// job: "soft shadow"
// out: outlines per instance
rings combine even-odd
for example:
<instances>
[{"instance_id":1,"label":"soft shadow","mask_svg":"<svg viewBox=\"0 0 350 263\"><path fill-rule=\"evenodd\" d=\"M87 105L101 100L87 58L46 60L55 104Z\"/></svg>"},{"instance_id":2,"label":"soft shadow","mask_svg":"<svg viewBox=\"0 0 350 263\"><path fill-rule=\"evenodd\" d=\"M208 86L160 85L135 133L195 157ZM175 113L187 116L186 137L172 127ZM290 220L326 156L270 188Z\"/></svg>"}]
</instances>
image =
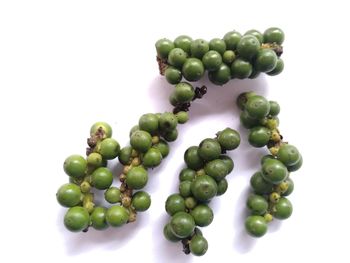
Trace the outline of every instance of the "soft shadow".
<instances>
[{"instance_id":1,"label":"soft shadow","mask_svg":"<svg viewBox=\"0 0 350 263\"><path fill-rule=\"evenodd\" d=\"M235 250L242 254L248 253L255 245L257 240L254 238L248 235L244 227L244 224L245 220L249 214L249 212L246 208L245 206L241 206L241 207L237 212L234 217L234 228L238 230L235 234L233 242L233 247L234 245ZM239 204L245 204L248 197L250 193L250 190L248 186L241 194L238 201Z\"/></svg>"},{"instance_id":2,"label":"soft shadow","mask_svg":"<svg viewBox=\"0 0 350 263\"><path fill-rule=\"evenodd\" d=\"M159 217L155 225L158 227L154 227L152 232L152 236L154 248L153 247L155 257L154 258L154 263L165 263L163 262L172 263L185 263L193 261L193 256L189 255L185 255L182 251L182 246L181 242L174 243L166 240L163 234L163 226L171 219L168 215L164 213L163 215Z\"/></svg>"},{"instance_id":3,"label":"soft shadow","mask_svg":"<svg viewBox=\"0 0 350 263\"><path fill-rule=\"evenodd\" d=\"M281 228L282 224L282 220L274 219L273 221L269 223L268 231L272 233L277 231Z\"/></svg>"}]
</instances>

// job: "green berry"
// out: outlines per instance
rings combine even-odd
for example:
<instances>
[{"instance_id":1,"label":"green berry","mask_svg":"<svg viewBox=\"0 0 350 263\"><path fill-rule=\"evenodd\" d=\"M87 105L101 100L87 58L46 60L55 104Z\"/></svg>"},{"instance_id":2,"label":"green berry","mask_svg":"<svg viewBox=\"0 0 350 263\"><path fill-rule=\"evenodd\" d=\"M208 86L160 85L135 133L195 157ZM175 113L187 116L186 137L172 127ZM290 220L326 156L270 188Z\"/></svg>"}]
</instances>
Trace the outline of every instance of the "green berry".
<instances>
[{"instance_id":1,"label":"green berry","mask_svg":"<svg viewBox=\"0 0 350 263\"><path fill-rule=\"evenodd\" d=\"M287 168L289 172L293 172L296 171L301 168L301 167L303 163L303 159L301 155L299 161L295 164L291 166L288 166Z\"/></svg>"},{"instance_id":2,"label":"green berry","mask_svg":"<svg viewBox=\"0 0 350 263\"><path fill-rule=\"evenodd\" d=\"M127 146L122 148L118 157L118 159L121 164L126 165L130 164L132 156L131 157L132 152L132 148L131 146Z\"/></svg>"},{"instance_id":3,"label":"green berry","mask_svg":"<svg viewBox=\"0 0 350 263\"><path fill-rule=\"evenodd\" d=\"M179 124L183 124L187 122L189 120L189 116L187 112L183 111L181 111L175 114L175 115L177 119Z\"/></svg>"},{"instance_id":4,"label":"green berry","mask_svg":"<svg viewBox=\"0 0 350 263\"><path fill-rule=\"evenodd\" d=\"M77 206L69 208L64 217L64 224L67 229L73 232L79 232L87 228L89 224L90 220L90 217L88 212L85 208L78 206Z\"/></svg>"},{"instance_id":5,"label":"green berry","mask_svg":"<svg viewBox=\"0 0 350 263\"><path fill-rule=\"evenodd\" d=\"M192 182L191 187L191 191L194 197L199 201L208 201L212 199L217 193L217 185L214 179L211 177L207 175L201 175L203 176L199 176Z\"/></svg>"},{"instance_id":6,"label":"green berry","mask_svg":"<svg viewBox=\"0 0 350 263\"><path fill-rule=\"evenodd\" d=\"M176 140L178 136L178 131L179 130L176 129L168 131L163 134L162 135L164 139L168 142L172 142Z\"/></svg>"},{"instance_id":7,"label":"green berry","mask_svg":"<svg viewBox=\"0 0 350 263\"><path fill-rule=\"evenodd\" d=\"M223 179L218 182L217 183L217 196L223 195L227 190L228 188L228 183L226 179L225 178Z\"/></svg>"},{"instance_id":8,"label":"green berry","mask_svg":"<svg viewBox=\"0 0 350 263\"><path fill-rule=\"evenodd\" d=\"M177 125L177 120L176 116L172 113L168 112L166 112L162 114L161 115L159 118L159 126L161 130L167 132L165 131L170 131L175 129Z\"/></svg>"},{"instance_id":9,"label":"green berry","mask_svg":"<svg viewBox=\"0 0 350 263\"><path fill-rule=\"evenodd\" d=\"M121 192L119 188L115 187L111 187L107 189L104 194L105 199L107 202L113 204L122 202L121 201Z\"/></svg>"},{"instance_id":10,"label":"green berry","mask_svg":"<svg viewBox=\"0 0 350 263\"><path fill-rule=\"evenodd\" d=\"M273 184L278 184L285 180L286 179L288 175L288 171L285 165L280 161L275 159L265 161L262 167L262 175L265 180Z\"/></svg>"},{"instance_id":11,"label":"green berry","mask_svg":"<svg viewBox=\"0 0 350 263\"><path fill-rule=\"evenodd\" d=\"M266 161L271 159L275 159L275 157L274 156L269 154L270 155L266 155L261 158L261 162L260 162L262 166L265 162Z\"/></svg>"},{"instance_id":12,"label":"green berry","mask_svg":"<svg viewBox=\"0 0 350 263\"><path fill-rule=\"evenodd\" d=\"M94 187L100 190L102 190L106 189L110 187L113 181L113 177L112 173L109 169L104 167L100 167L93 172L91 177L92 183Z\"/></svg>"},{"instance_id":13,"label":"green berry","mask_svg":"<svg viewBox=\"0 0 350 263\"><path fill-rule=\"evenodd\" d=\"M210 39L209 45L209 49L212 50L216 51L222 55L223 55L226 50L226 45L225 41L219 38L215 38L211 40Z\"/></svg>"},{"instance_id":14,"label":"green berry","mask_svg":"<svg viewBox=\"0 0 350 263\"><path fill-rule=\"evenodd\" d=\"M107 229L108 225L106 221L106 215L107 211L106 208L102 207L95 207L91 215L91 225L94 229L99 230Z\"/></svg>"},{"instance_id":15,"label":"green berry","mask_svg":"<svg viewBox=\"0 0 350 263\"><path fill-rule=\"evenodd\" d=\"M188 58L184 64L182 68L182 73L185 79L189 81L197 81L203 77L205 70L202 61L196 58Z\"/></svg>"},{"instance_id":16,"label":"green berry","mask_svg":"<svg viewBox=\"0 0 350 263\"><path fill-rule=\"evenodd\" d=\"M170 224L172 233L176 236L180 238L185 238L191 235L195 227L195 223L193 217L189 214L185 212L177 212L171 219Z\"/></svg>"},{"instance_id":17,"label":"green berry","mask_svg":"<svg viewBox=\"0 0 350 263\"><path fill-rule=\"evenodd\" d=\"M182 181L181 183L180 181L179 188L179 192L181 196L185 198L190 196L191 194L191 181Z\"/></svg>"},{"instance_id":18,"label":"green berry","mask_svg":"<svg viewBox=\"0 0 350 263\"><path fill-rule=\"evenodd\" d=\"M192 146L185 151L184 155L184 159L186 164L190 169L197 170L203 167L204 166L204 162L202 158L200 157L199 152L199 147L195 146Z\"/></svg>"},{"instance_id":19,"label":"green berry","mask_svg":"<svg viewBox=\"0 0 350 263\"><path fill-rule=\"evenodd\" d=\"M287 196L289 195L293 192L294 188L294 182L291 180L293 179L287 178L285 182L286 184L287 182L287 190L283 192L282 191L282 196Z\"/></svg>"},{"instance_id":20,"label":"green berry","mask_svg":"<svg viewBox=\"0 0 350 263\"><path fill-rule=\"evenodd\" d=\"M233 150L237 148L239 146L240 142L240 136L238 132L237 131L230 128L227 128L222 131L218 133L217 140L223 150Z\"/></svg>"},{"instance_id":21,"label":"green berry","mask_svg":"<svg viewBox=\"0 0 350 263\"><path fill-rule=\"evenodd\" d=\"M132 134L135 132L140 130L139 126L137 125L134 126L130 129L129 136L131 139Z\"/></svg>"},{"instance_id":22,"label":"green berry","mask_svg":"<svg viewBox=\"0 0 350 263\"><path fill-rule=\"evenodd\" d=\"M247 207L251 210L252 214L257 215L261 215L265 214L268 208L268 203L266 199L262 196L254 194L251 194L248 199L247 202Z\"/></svg>"},{"instance_id":23,"label":"green berry","mask_svg":"<svg viewBox=\"0 0 350 263\"><path fill-rule=\"evenodd\" d=\"M258 95L254 95L256 96L249 97L249 98L245 106L245 109L251 118L257 119L261 119L265 117L269 114L270 109L270 105L268 101L263 97Z\"/></svg>"},{"instance_id":24,"label":"green berry","mask_svg":"<svg viewBox=\"0 0 350 263\"><path fill-rule=\"evenodd\" d=\"M216 85L221 85L219 86L226 84L231 78L231 71L229 66L228 66L224 63L222 63L218 69L219 70L214 71L210 71L208 75L209 79L212 83Z\"/></svg>"},{"instance_id":25,"label":"green berry","mask_svg":"<svg viewBox=\"0 0 350 263\"><path fill-rule=\"evenodd\" d=\"M106 138L110 138L112 135L112 129L110 125L108 123L104 122L96 122L95 125L94 123L90 129L90 136L94 136L98 132L99 135L103 135L101 136L104 140Z\"/></svg>"},{"instance_id":26,"label":"green berry","mask_svg":"<svg viewBox=\"0 0 350 263\"><path fill-rule=\"evenodd\" d=\"M140 189L144 187L147 184L148 180L148 174L146 170L141 166L135 166L137 167L132 167L128 172L126 176L126 182L129 187L133 189Z\"/></svg>"},{"instance_id":27,"label":"green berry","mask_svg":"<svg viewBox=\"0 0 350 263\"><path fill-rule=\"evenodd\" d=\"M197 205L190 213L192 216L194 220L196 225L202 227L210 225L213 220L214 216L212 209L207 205L203 204L199 204L201 205Z\"/></svg>"},{"instance_id":28,"label":"green berry","mask_svg":"<svg viewBox=\"0 0 350 263\"><path fill-rule=\"evenodd\" d=\"M127 222L129 218L129 212L126 208L122 206L116 205L117 206L112 206L107 210L106 215L106 220L109 225L113 227L119 227L127 223Z\"/></svg>"},{"instance_id":29,"label":"green berry","mask_svg":"<svg viewBox=\"0 0 350 263\"><path fill-rule=\"evenodd\" d=\"M57 190L56 197L59 204L65 207L72 207L77 205L80 203L82 194L80 188L80 187L75 184L71 183L68 183L63 185Z\"/></svg>"},{"instance_id":30,"label":"green berry","mask_svg":"<svg viewBox=\"0 0 350 263\"><path fill-rule=\"evenodd\" d=\"M163 234L165 238L169 241L173 242L177 242L181 240L181 238L176 237L173 233L171 229L171 227L170 223L169 223L165 225L163 229Z\"/></svg>"},{"instance_id":31,"label":"green berry","mask_svg":"<svg viewBox=\"0 0 350 263\"><path fill-rule=\"evenodd\" d=\"M223 62L229 66L232 64L236 57L235 52L231 50L227 50L223 53L222 58Z\"/></svg>"},{"instance_id":32,"label":"green berry","mask_svg":"<svg viewBox=\"0 0 350 263\"><path fill-rule=\"evenodd\" d=\"M168 56L171 50L175 47L173 42L171 40L164 38L159 40L158 40L155 45L157 52L158 57L162 59L167 59Z\"/></svg>"},{"instance_id":33,"label":"green berry","mask_svg":"<svg viewBox=\"0 0 350 263\"><path fill-rule=\"evenodd\" d=\"M98 150L99 152L105 160L110 160L115 158L119 155L120 151L120 146L118 142L115 139L111 138L107 138L103 140L102 141L99 145L98 143Z\"/></svg>"},{"instance_id":34,"label":"green berry","mask_svg":"<svg viewBox=\"0 0 350 263\"><path fill-rule=\"evenodd\" d=\"M230 159L232 158L226 155L222 155L218 158L225 164L227 170L227 174L231 173L234 167L234 163L232 159Z\"/></svg>"},{"instance_id":35,"label":"green berry","mask_svg":"<svg viewBox=\"0 0 350 263\"><path fill-rule=\"evenodd\" d=\"M190 196L186 198L185 199L185 207L189 210L190 210L194 209L197 205L198 202L197 201L194 197Z\"/></svg>"},{"instance_id":36,"label":"green berry","mask_svg":"<svg viewBox=\"0 0 350 263\"><path fill-rule=\"evenodd\" d=\"M82 156L78 155L72 155L68 157L67 157L64 162L64 165L63 165L65 173L71 177L76 178L80 178L84 176L87 168L87 162Z\"/></svg>"},{"instance_id":37,"label":"green berry","mask_svg":"<svg viewBox=\"0 0 350 263\"><path fill-rule=\"evenodd\" d=\"M277 153L277 159L281 161L282 163L288 167L288 166L292 166L298 163L298 162L301 157L301 155L296 147L292 145L288 144L283 144L279 149Z\"/></svg>"},{"instance_id":38,"label":"green berry","mask_svg":"<svg viewBox=\"0 0 350 263\"><path fill-rule=\"evenodd\" d=\"M258 126L253 128L252 128L249 133L248 140L251 145L258 148L260 147L264 147L269 142L271 134L271 131L267 128L262 126Z\"/></svg>"},{"instance_id":39,"label":"green berry","mask_svg":"<svg viewBox=\"0 0 350 263\"><path fill-rule=\"evenodd\" d=\"M284 61L280 58L278 58L277 61L276 65L272 71L267 72L268 75L270 76L274 76L279 74L283 71L284 67Z\"/></svg>"},{"instance_id":40,"label":"green berry","mask_svg":"<svg viewBox=\"0 0 350 263\"><path fill-rule=\"evenodd\" d=\"M177 68L181 68L185 62L187 58L187 53L183 50L180 48L175 48L171 50L168 56L168 60L169 64Z\"/></svg>"},{"instance_id":41,"label":"green berry","mask_svg":"<svg viewBox=\"0 0 350 263\"><path fill-rule=\"evenodd\" d=\"M202 59L203 64L205 68L209 71L215 71L219 69L221 64L222 64L222 58L219 52L218 52L214 50L211 50L204 54L204 55Z\"/></svg>"},{"instance_id":42,"label":"green berry","mask_svg":"<svg viewBox=\"0 0 350 263\"><path fill-rule=\"evenodd\" d=\"M256 71L257 70L261 72L268 72L272 71L276 67L278 58L277 57L276 53L273 50L269 49L260 49L256 57L255 64Z\"/></svg>"},{"instance_id":43,"label":"green berry","mask_svg":"<svg viewBox=\"0 0 350 263\"><path fill-rule=\"evenodd\" d=\"M171 216L181 211L185 211L185 201L183 197L181 195L177 194L171 194L167 199L165 205L165 209L167 213Z\"/></svg>"},{"instance_id":44,"label":"green berry","mask_svg":"<svg viewBox=\"0 0 350 263\"><path fill-rule=\"evenodd\" d=\"M247 218L245 222L245 227L248 233L249 234L254 237L262 237L267 231L267 224L264 218L265 217L254 215L248 217Z\"/></svg>"},{"instance_id":45,"label":"green berry","mask_svg":"<svg viewBox=\"0 0 350 263\"><path fill-rule=\"evenodd\" d=\"M180 35L182 36L178 36L174 41L174 44L176 48L180 48L186 52L188 54L190 54L191 48L192 38L188 36L184 35Z\"/></svg>"},{"instance_id":46,"label":"green berry","mask_svg":"<svg viewBox=\"0 0 350 263\"><path fill-rule=\"evenodd\" d=\"M221 159L217 159L207 162L204 168L206 174L210 176L217 181L219 181L223 179L228 173L228 170L226 164Z\"/></svg>"},{"instance_id":47,"label":"green berry","mask_svg":"<svg viewBox=\"0 0 350 263\"><path fill-rule=\"evenodd\" d=\"M275 43L280 45L283 43L284 39L284 32L280 29L275 27L271 27L266 30L263 35L265 44L266 43Z\"/></svg>"},{"instance_id":48,"label":"green berry","mask_svg":"<svg viewBox=\"0 0 350 263\"><path fill-rule=\"evenodd\" d=\"M176 97L177 102L182 103L191 102L195 95L195 93L194 89L192 85L186 82L182 82L176 85L175 86L174 93L175 99Z\"/></svg>"},{"instance_id":49,"label":"green berry","mask_svg":"<svg viewBox=\"0 0 350 263\"><path fill-rule=\"evenodd\" d=\"M153 147L152 146L144 155L142 161L143 166L147 168L152 168L157 166L161 163L162 159L162 155L160 151L157 149Z\"/></svg>"},{"instance_id":50,"label":"green berry","mask_svg":"<svg viewBox=\"0 0 350 263\"><path fill-rule=\"evenodd\" d=\"M192 40L191 47L191 56L194 57L199 58L197 59L202 59L203 55L209 51L209 43L206 41L202 39L197 39L193 41Z\"/></svg>"},{"instance_id":51,"label":"green berry","mask_svg":"<svg viewBox=\"0 0 350 263\"><path fill-rule=\"evenodd\" d=\"M132 198L132 206L136 209L134 210L142 212L148 210L151 204L151 198L149 194L147 192L143 191L139 191L134 194Z\"/></svg>"},{"instance_id":52,"label":"green berry","mask_svg":"<svg viewBox=\"0 0 350 263\"><path fill-rule=\"evenodd\" d=\"M227 50L236 50L237 45L240 40L242 36L239 32L235 31L231 31L227 33L224 36L223 40L225 41Z\"/></svg>"},{"instance_id":53,"label":"green berry","mask_svg":"<svg viewBox=\"0 0 350 263\"><path fill-rule=\"evenodd\" d=\"M154 145L153 144L153 148L157 149L159 150L161 154L163 159L166 158L169 153L170 149L169 151L169 146L167 142L162 139L160 139L158 143Z\"/></svg>"},{"instance_id":54,"label":"green berry","mask_svg":"<svg viewBox=\"0 0 350 263\"><path fill-rule=\"evenodd\" d=\"M246 61L239 58L237 59L235 59L231 66L231 74L233 78L243 79L247 78L251 75L252 71L252 64L247 61Z\"/></svg>"},{"instance_id":55,"label":"green berry","mask_svg":"<svg viewBox=\"0 0 350 263\"><path fill-rule=\"evenodd\" d=\"M167 67L164 73L166 79L168 83L172 84L176 84L180 82L182 78L182 74L180 70L174 67L170 66L168 67Z\"/></svg>"},{"instance_id":56,"label":"green berry","mask_svg":"<svg viewBox=\"0 0 350 263\"><path fill-rule=\"evenodd\" d=\"M251 35L244 35L240 40L237 45L237 51L241 58L248 60L250 60L255 57L258 52L260 48L260 43L258 39L255 36Z\"/></svg>"},{"instance_id":57,"label":"green berry","mask_svg":"<svg viewBox=\"0 0 350 263\"><path fill-rule=\"evenodd\" d=\"M272 192L273 190L273 184L270 184L272 183L266 181L263 176L263 173L259 171L259 172L254 173L250 180L250 184L256 194L268 194Z\"/></svg>"},{"instance_id":58,"label":"green berry","mask_svg":"<svg viewBox=\"0 0 350 263\"><path fill-rule=\"evenodd\" d=\"M145 152L149 150L152 145L152 139L151 134L145 131L137 130L139 131L135 131L131 136L130 141L131 146L136 150L140 152Z\"/></svg>"},{"instance_id":59,"label":"green berry","mask_svg":"<svg viewBox=\"0 0 350 263\"><path fill-rule=\"evenodd\" d=\"M103 160L101 154L94 152L93 152L89 154L87 158L87 164L92 167L97 167L97 168L102 166Z\"/></svg>"},{"instance_id":60,"label":"green berry","mask_svg":"<svg viewBox=\"0 0 350 263\"><path fill-rule=\"evenodd\" d=\"M207 138L209 139L205 139L199 144L198 153L201 159L208 161L216 159L221 155L221 147L217 140L215 139Z\"/></svg>"},{"instance_id":61,"label":"green berry","mask_svg":"<svg viewBox=\"0 0 350 263\"><path fill-rule=\"evenodd\" d=\"M248 78L250 79L254 79L258 77L259 75L260 77L261 72L256 69L253 67L252 72Z\"/></svg>"},{"instance_id":62,"label":"green berry","mask_svg":"<svg viewBox=\"0 0 350 263\"><path fill-rule=\"evenodd\" d=\"M138 125L140 130L146 131L147 132L151 134L155 134L158 131L159 123L157 115L152 113L148 113L146 114L145 114L140 117Z\"/></svg>"},{"instance_id":63,"label":"green berry","mask_svg":"<svg viewBox=\"0 0 350 263\"><path fill-rule=\"evenodd\" d=\"M278 115L280 111L280 107L278 103L275 101L269 101L270 107L269 115L272 116L276 116Z\"/></svg>"},{"instance_id":64,"label":"green berry","mask_svg":"<svg viewBox=\"0 0 350 263\"><path fill-rule=\"evenodd\" d=\"M207 252L208 248L208 243L206 239L202 236L200 235L194 235L191 239L189 246L190 250L193 255L200 256L204 255Z\"/></svg>"},{"instance_id":65,"label":"green berry","mask_svg":"<svg viewBox=\"0 0 350 263\"><path fill-rule=\"evenodd\" d=\"M293 211L293 207L291 203L287 198L283 197L281 197L277 203L275 205L273 211L273 216L278 219L286 219L290 217Z\"/></svg>"},{"instance_id":66,"label":"green berry","mask_svg":"<svg viewBox=\"0 0 350 263\"><path fill-rule=\"evenodd\" d=\"M250 35L255 36L259 41L261 45L264 41L263 40L263 34L257 30L253 29L252 30L248 30L244 35L245 36Z\"/></svg>"},{"instance_id":67,"label":"green berry","mask_svg":"<svg viewBox=\"0 0 350 263\"><path fill-rule=\"evenodd\" d=\"M244 92L239 95L236 100L236 104L240 110L241 109L243 111L245 110L246 104L249 98L256 95L256 93L251 91L249 92Z\"/></svg>"},{"instance_id":68,"label":"green berry","mask_svg":"<svg viewBox=\"0 0 350 263\"><path fill-rule=\"evenodd\" d=\"M187 168L183 168L180 173L179 175L179 179L181 182L184 181L192 181L194 180L196 176L196 172L194 170Z\"/></svg>"},{"instance_id":69,"label":"green berry","mask_svg":"<svg viewBox=\"0 0 350 263\"><path fill-rule=\"evenodd\" d=\"M249 116L250 115L246 112L248 111L242 111L242 113L240 115L240 121L243 126L247 129L250 129L256 126L260 125L260 123L258 119L255 119Z\"/></svg>"}]
</instances>

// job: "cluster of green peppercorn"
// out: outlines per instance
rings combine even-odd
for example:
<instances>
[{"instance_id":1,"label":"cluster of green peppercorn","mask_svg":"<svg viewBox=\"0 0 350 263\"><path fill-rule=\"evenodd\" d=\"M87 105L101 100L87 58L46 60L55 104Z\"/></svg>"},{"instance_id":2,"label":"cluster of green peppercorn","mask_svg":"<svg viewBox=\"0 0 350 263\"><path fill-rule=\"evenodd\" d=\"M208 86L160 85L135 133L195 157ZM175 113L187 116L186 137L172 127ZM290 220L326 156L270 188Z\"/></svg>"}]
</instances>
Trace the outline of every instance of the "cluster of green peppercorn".
<instances>
[{"instance_id":1,"label":"cluster of green peppercorn","mask_svg":"<svg viewBox=\"0 0 350 263\"><path fill-rule=\"evenodd\" d=\"M184 78L191 82L200 80L204 75L207 69L209 80L216 85L223 85L233 78L242 79L249 78L254 79L262 72L272 76L281 73L284 67L283 61L280 57L283 51L282 46L284 39L284 34L281 29L275 27L266 29L263 34L257 30L249 30L243 35L236 31L231 31L225 34L223 38L214 38L208 42L203 39L194 39L185 35L178 36L174 41L164 38L157 41L155 45L157 52L157 60L159 64L160 73L166 77L167 81L171 84L177 84Z\"/></svg>"},{"instance_id":2,"label":"cluster of green peppercorn","mask_svg":"<svg viewBox=\"0 0 350 263\"><path fill-rule=\"evenodd\" d=\"M179 193L172 194L167 198L165 206L166 211L171 217L170 222L166 224L163 231L167 240L174 242L181 241L184 247L183 251L187 254L191 253L198 256L204 255L208 248L208 243L198 228L208 226L213 220L214 215L212 210L208 205L212 198L223 194L227 191L228 184L225 178L234 169L234 164L231 158L224 154L228 150L232 150L238 147L240 143L240 137L237 131L227 128L222 131L218 132L215 139L209 138L205 139L197 146L188 147L184 155L184 159L187 167L181 170L179 177L180 182L179 187Z\"/></svg>"},{"instance_id":3,"label":"cluster of green peppercorn","mask_svg":"<svg viewBox=\"0 0 350 263\"><path fill-rule=\"evenodd\" d=\"M250 184L253 192L249 197L247 201L247 207L251 211L251 215L246 219L245 226L248 233L255 237L262 237L267 231L267 223L273 220L274 217L278 219L286 219L291 216L293 209L291 202L285 197L291 194L294 188L294 184L290 177L290 172L294 172L302 166L303 158L296 147L283 141L283 138L278 129L279 120L277 116L280 111L280 107L278 103L274 101L269 101L253 92L241 93L237 100L237 105L242 111L240 118L242 125L249 130L248 141L254 147L268 147L270 154L264 156L261 160L262 169L251 176Z\"/></svg>"},{"instance_id":4,"label":"cluster of green peppercorn","mask_svg":"<svg viewBox=\"0 0 350 263\"><path fill-rule=\"evenodd\" d=\"M153 168L159 165L169 152L168 143L177 139L177 124L187 123L188 115L185 111L175 114L166 112L161 114L145 114L140 117L138 125L134 126L130 132L130 145L121 149L119 143L112 138L112 128L107 123L101 122L96 123L91 127L86 158L79 155L71 155L64 161L64 171L69 177L70 182L61 186L56 193L57 201L63 206L69 208L64 217L64 224L68 230L75 232L87 231L90 226L98 230L106 229L108 226L117 227L136 220L136 213L145 211L150 207L151 201L150 195L144 191L132 192L141 189L148 183L148 168ZM123 171L119 177L121 184L119 188L112 186L113 180L113 173L107 166L107 161L117 157L124 166ZM113 206L107 208L101 206L95 206L93 188L104 191L104 199Z\"/></svg>"}]
</instances>

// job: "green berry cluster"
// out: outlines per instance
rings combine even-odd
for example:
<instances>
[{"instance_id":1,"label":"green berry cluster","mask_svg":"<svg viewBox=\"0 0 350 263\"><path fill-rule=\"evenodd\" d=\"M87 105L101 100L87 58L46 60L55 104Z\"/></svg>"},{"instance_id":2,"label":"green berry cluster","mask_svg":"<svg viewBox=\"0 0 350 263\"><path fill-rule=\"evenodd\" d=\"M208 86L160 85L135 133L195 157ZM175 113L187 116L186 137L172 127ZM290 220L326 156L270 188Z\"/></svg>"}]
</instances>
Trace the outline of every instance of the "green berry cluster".
<instances>
[{"instance_id":1,"label":"green berry cluster","mask_svg":"<svg viewBox=\"0 0 350 263\"><path fill-rule=\"evenodd\" d=\"M249 197L247 201L247 206L251 213L246 220L245 225L247 232L254 237L262 237L267 231L267 224L275 218L280 219L286 219L291 216L293 209L291 202L285 197L292 193L295 185L290 177L290 172L294 172L302 166L303 160L301 155L296 147L283 141L283 137L278 130L278 126L279 122L277 116L280 112L280 108L278 103L274 101L268 101L263 97L251 92L241 93L237 100L237 105L242 111L240 118L242 124L245 128L250 129L248 139L250 144L254 147L268 147L270 154L264 156L261 160L261 170L253 174L250 180L250 184L253 192Z\"/></svg>"},{"instance_id":2,"label":"green berry cluster","mask_svg":"<svg viewBox=\"0 0 350 263\"><path fill-rule=\"evenodd\" d=\"M101 122L96 123L91 127L86 158L79 155L71 155L64 161L64 171L69 177L70 182L61 186L56 193L57 201L63 206L69 208L64 218L64 223L67 229L74 232L87 231L90 226L101 231L109 226L118 227L136 220L136 214L147 210L151 204L151 199L149 194L141 189L145 187L148 181L148 169L158 166L169 153L169 142L175 141L178 135L177 125L187 122L189 115L185 112L180 112L176 114L166 112L161 114L146 113L140 117L138 125L134 126L130 132L130 145L121 149L119 143L112 138L112 128L107 123ZM123 171L119 178L121 184L119 188L112 185L113 181L112 171L107 166L107 161L118 157L120 163L124 165ZM104 198L112 207L95 206L93 188L104 191Z\"/></svg>"},{"instance_id":3,"label":"green berry cluster","mask_svg":"<svg viewBox=\"0 0 350 263\"><path fill-rule=\"evenodd\" d=\"M157 41L155 45L157 53L157 60L159 65L160 73L165 76L167 81L171 84L176 84L180 83L183 77L188 81L193 82L201 79L207 70L209 79L214 85L223 85L233 78L239 79L256 78L261 72L273 76L282 72L284 67L283 61L280 57L283 51L282 46L284 39L284 34L281 29L275 27L266 29L263 34L257 30L249 30L243 35L236 31L231 31L225 34L223 38L215 38L209 41L202 39L194 39L185 35L178 36L174 41L164 38Z\"/></svg>"},{"instance_id":4,"label":"green berry cluster","mask_svg":"<svg viewBox=\"0 0 350 263\"><path fill-rule=\"evenodd\" d=\"M222 131L218 132L215 139L209 138L205 139L197 146L188 147L184 155L184 159L187 167L181 170L179 177L180 182L179 187L179 192L171 195L167 198L165 206L166 211L171 217L170 221L165 226L163 232L166 239L173 242L181 241L184 247L183 251L187 254L191 253L198 256L204 255L208 248L208 243L198 228L208 226L213 220L214 215L212 210L208 205L212 198L219 196L225 193L228 187L228 183L225 177L232 172L234 165L233 161L229 156L225 155L226 151L236 149L240 143L240 136L238 132L230 128L227 128Z\"/></svg>"}]
</instances>

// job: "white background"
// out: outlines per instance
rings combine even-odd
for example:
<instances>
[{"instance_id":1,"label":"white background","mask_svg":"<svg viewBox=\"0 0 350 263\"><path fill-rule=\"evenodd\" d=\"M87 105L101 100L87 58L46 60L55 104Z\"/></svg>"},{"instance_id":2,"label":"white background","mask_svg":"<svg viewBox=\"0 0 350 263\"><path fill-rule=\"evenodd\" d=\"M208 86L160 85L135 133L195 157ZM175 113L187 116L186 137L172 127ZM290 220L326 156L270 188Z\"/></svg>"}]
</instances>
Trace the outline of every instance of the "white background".
<instances>
[{"instance_id":1,"label":"white background","mask_svg":"<svg viewBox=\"0 0 350 263\"><path fill-rule=\"evenodd\" d=\"M349 219L349 96L349 15L344 1L235 1L40 1L39 1L0 1L0 114L1 162L0 262L27 261L48 262L215 262L283 262L331 260L335 262L348 262L348 255ZM152 205L148 212L139 215L138 222L121 228L99 232L92 229L87 233L69 233L63 226L62 220L65 210L58 205L55 198L56 189L68 180L61 167L65 157L74 153L83 154L91 123L101 120L109 122L114 130L114 137L123 145L128 144L128 131L143 113L170 110L167 98L172 88L158 73L154 45L156 40L163 37L172 39L181 34L208 39L220 37L233 28L243 33L253 27L262 31L271 26L281 27L286 35L284 50L285 71L277 77L262 76L255 80L235 80L222 87L210 86L207 96L193 105L189 123L180 127L179 139L171 145L171 153L160 167L151 172L146 190L152 194ZM273 222L266 236L258 240L248 237L244 231L245 204L250 175L259 168L259 159L267 151L254 149L246 143L247 133L238 123L238 110L234 103L236 96L245 90L254 90L280 103L282 110L280 116L282 133L288 141L299 148L305 160L303 168L292 175L296 190L290 198L294 206L293 216L284 222ZM227 194L211 202L215 215L213 223L202 230L209 243L209 250L204 257L185 256L181 251L181 245L167 242L162 235L162 228L168 218L164 210L164 201L169 194L176 191L178 173L183 166L183 153L187 147L197 144L203 139L228 126L238 129L242 136L242 143L239 149L230 154L235 160L235 170L229 177L229 188ZM117 161L112 161L111 168L116 169Z\"/></svg>"}]
</instances>

